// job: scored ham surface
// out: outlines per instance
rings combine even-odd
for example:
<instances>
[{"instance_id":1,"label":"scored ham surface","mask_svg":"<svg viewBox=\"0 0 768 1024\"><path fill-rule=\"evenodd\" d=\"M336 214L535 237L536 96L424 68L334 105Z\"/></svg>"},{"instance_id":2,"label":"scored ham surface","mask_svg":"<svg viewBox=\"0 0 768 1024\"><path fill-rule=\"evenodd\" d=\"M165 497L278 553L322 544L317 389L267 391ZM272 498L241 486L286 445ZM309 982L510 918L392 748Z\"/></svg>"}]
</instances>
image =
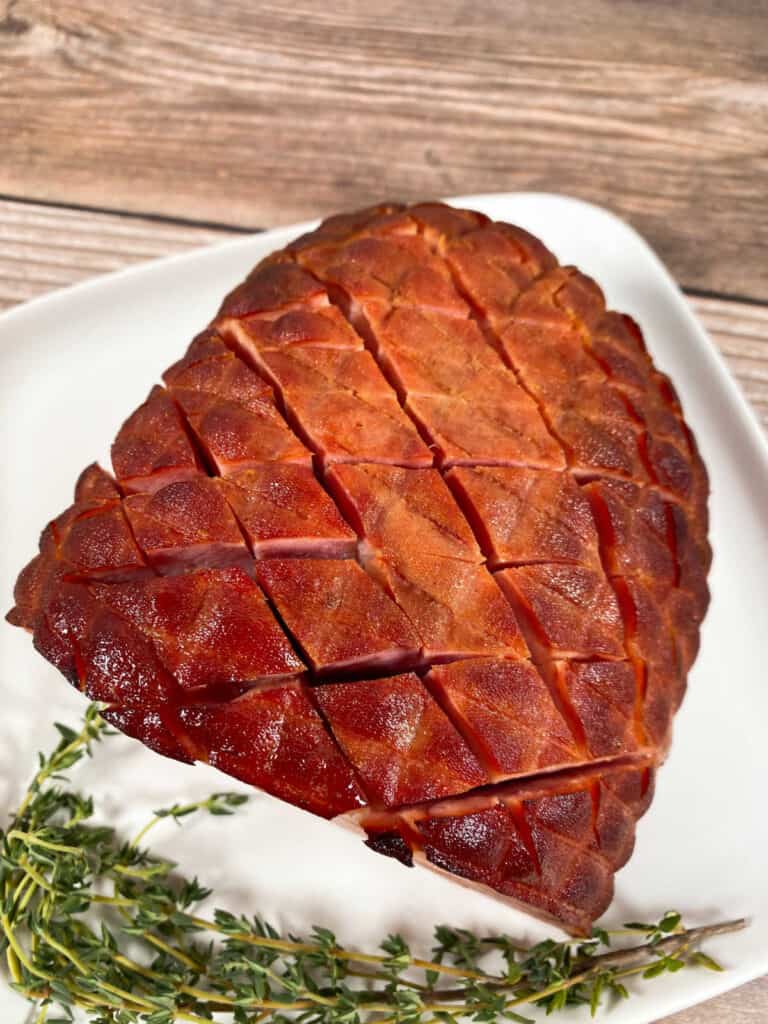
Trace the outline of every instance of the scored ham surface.
<instances>
[{"instance_id":1,"label":"scored ham surface","mask_svg":"<svg viewBox=\"0 0 768 1024\"><path fill-rule=\"evenodd\" d=\"M707 477L673 387L654 366L634 320L606 309L600 288L522 229L434 202L407 207L392 204L333 218L259 264L125 423L111 447L114 478L94 464L82 472L73 505L43 530L39 553L20 575L9 621L32 631L35 647L91 699L105 702L108 720L160 753L189 762L200 760L319 815L355 823L373 849L407 863L421 862L484 887L583 933L611 900L614 873L631 855L636 821L650 802L656 769L665 755L708 602Z\"/></svg>"}]
</instances>

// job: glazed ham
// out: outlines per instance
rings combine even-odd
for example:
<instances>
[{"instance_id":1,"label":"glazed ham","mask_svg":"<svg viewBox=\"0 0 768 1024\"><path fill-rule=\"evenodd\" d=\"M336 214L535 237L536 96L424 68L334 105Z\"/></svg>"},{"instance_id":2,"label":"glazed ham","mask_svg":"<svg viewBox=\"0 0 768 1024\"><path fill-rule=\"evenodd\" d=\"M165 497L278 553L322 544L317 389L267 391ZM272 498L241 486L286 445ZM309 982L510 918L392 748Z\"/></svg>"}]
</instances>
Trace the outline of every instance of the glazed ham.
<instances>
[{"instance_id":1,"label":"glazed ham","mask_svg":"<svg viewBox=\"0 0 768 1024\"><path fill-rule=\"evenodd\" d=\"M673 387L654 366L635 322L607 309L598 286L521 229L433 202L407 207L389 205L331 219L258 265L122 427L112 447L113 476L93 465L78 480L74 504L43 530L39 553L20 575L10 621L31 631L36 648L90 699L104 702L108 720L166 757L205 762L313 813L356 825L374 851L446 872L583 932L611 901L614 873L632 853L635 823L650 802L656 769L664 757L708 602L707 477Z\"/></svg>"}]
</instances>

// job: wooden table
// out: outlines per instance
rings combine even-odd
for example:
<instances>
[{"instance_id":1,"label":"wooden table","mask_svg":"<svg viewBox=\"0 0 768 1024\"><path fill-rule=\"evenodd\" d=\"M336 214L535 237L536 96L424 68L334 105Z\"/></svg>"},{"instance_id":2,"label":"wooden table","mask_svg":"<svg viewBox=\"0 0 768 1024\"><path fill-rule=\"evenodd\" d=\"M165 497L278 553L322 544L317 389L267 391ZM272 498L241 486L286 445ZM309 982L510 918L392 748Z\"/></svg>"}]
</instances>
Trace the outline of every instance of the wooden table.
<instances>
[{"instance_id":1,"label":"wooden table","mask_svg":"<svg viewBox=\"0 0 768 1024\"><path fill-rule=\"evenodd\" d=\"M526 188L564 192L605 204L620 212L650 240L674 272L766 426L768 422L768 77L768 9L763 0L674 4L659 0L574 0L561 4L488 0L249 3L245 0L109 3L100 0L6 0L0 15L0 308L125 264L222 240L236 233L360 205L385 197L409 198ZM757 1024L768 1019L768 978L668 1020L666 1024Z\"/></svg>"}]
</instances>

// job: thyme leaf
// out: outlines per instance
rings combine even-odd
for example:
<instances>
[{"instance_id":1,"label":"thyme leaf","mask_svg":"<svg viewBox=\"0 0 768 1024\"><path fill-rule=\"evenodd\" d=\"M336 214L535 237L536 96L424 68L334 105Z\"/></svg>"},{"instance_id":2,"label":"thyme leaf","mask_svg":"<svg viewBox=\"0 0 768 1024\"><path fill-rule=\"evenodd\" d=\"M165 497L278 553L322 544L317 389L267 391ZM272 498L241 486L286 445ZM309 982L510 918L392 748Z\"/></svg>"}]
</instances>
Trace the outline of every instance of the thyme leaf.
<instances>
[{"instance_id":1,"label":"thyme leaf","mask_svg":"<svg viewBox=\"0 0 768 1024\"><path fill-rule=\"evenodd\" d=\"M283 934L263 919L216 909L211 919L195 915L195 905L212 894L196 879L180 878L176 865L141 846L149 831L168 819L180 825L192 814L230 815L248 799L241 794L220 792L200 801L158 809L132 840L126 842L111 828L93 823L94 801L71 788L65 775L112 733L95 706L89 706L79 731L57 723L60 740L51 753L39 757L38 767L7 830L0 832L0 954L5 960L10 985L35 1006L35 1024L73 1024L77 1008L91 1024L209 1024L214 1019L236 1024L454 1024L467 1019L483 1024L511 1021L527 1024L526 1008L536 1006L550 1014L575 1005L589 1005L593 1017L606 1002L629 996L623 980L636 975L647 979L695 966L722 971L722 966L696 947L707 937L745 927L743 919L687 929L676 911L669 911L657 922L632 922L616 932L596 927L588 939L541 942L527 949L507 936L478 936L465 929L437 926L431 960L419 959L401 935L388 935L375 953L345 948L330 930L316 926L306 939ZM617 937L639 937L639 945L617 946Z\"/></svg>"}]
</instances>

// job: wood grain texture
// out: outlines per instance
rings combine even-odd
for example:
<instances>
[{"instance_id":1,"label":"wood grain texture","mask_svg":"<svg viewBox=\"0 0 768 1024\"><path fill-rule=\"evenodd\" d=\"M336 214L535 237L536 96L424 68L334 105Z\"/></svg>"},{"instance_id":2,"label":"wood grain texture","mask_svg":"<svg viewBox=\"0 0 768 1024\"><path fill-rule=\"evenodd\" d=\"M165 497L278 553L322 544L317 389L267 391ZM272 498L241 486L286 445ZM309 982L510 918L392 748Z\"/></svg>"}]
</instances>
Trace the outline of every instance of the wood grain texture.
<instances>
[{"instance_id":1,"label":"wood grain texture","mask_svg":"<svg viewBox=\"0 0 768 1024\"><path fill-rule=\"evenodd\" d=\"M139 262L216 243L232 236L232 232L153 221L145 218L119 216L0 200L0 310L68 285Z\"/></svg>"},{"instance_id":2,"label":"wood grain texture","mask_svg":"<svg viewBox=\"0 0 768 1024\"><path fill-rule=\"evenodd\" d=\"M211 244L233 237L227 230L159 222L137 217L128 217L0 200L0 310L54 289L138 262ZM735 301L691 296L690 301L724 355L732 371L768 429L768 306Z\"/></svg>"},{"instance_id":3,"label":"wood grain texture","mask_svg":"<svg viewBox=\"0 0 768 1024\"><path fill-rule=\"evenodd\" d=\"M768 430L768 305L756 305L731 301L688 296L695 310L722 352L731 371L738 381L747 397L755 409L764 427Z\"/></svg>"},{"instance_id":4,"label":"wood grain texture","mask_svg":"<svg viewBox=\"0 0 768 1024\"><path fill-rule=\"evenodd\" d=\"M655 1024L764 1024L768 1018L768 978L762 978L716 998L682 1012L664 1018Z\"/></svg>"},{"instance_id":5,"label":"wood grain texture","mask_svg":"<svg viewBox=\"0 0 768 1024\"><path fill-rule=\"evenodd\" d=\"M99 0L10 0L0 21L0 193L253 227L287 221L383 198L519 189L560 190L617 208L653 242L683 285L768 300L766 184L768 180L768 6L761 0L699 0L679 5L660 0L583 0L555 5L526 0L382 0L378 3L220 0L104 4Z\"/></svg>"}]
</instances>

